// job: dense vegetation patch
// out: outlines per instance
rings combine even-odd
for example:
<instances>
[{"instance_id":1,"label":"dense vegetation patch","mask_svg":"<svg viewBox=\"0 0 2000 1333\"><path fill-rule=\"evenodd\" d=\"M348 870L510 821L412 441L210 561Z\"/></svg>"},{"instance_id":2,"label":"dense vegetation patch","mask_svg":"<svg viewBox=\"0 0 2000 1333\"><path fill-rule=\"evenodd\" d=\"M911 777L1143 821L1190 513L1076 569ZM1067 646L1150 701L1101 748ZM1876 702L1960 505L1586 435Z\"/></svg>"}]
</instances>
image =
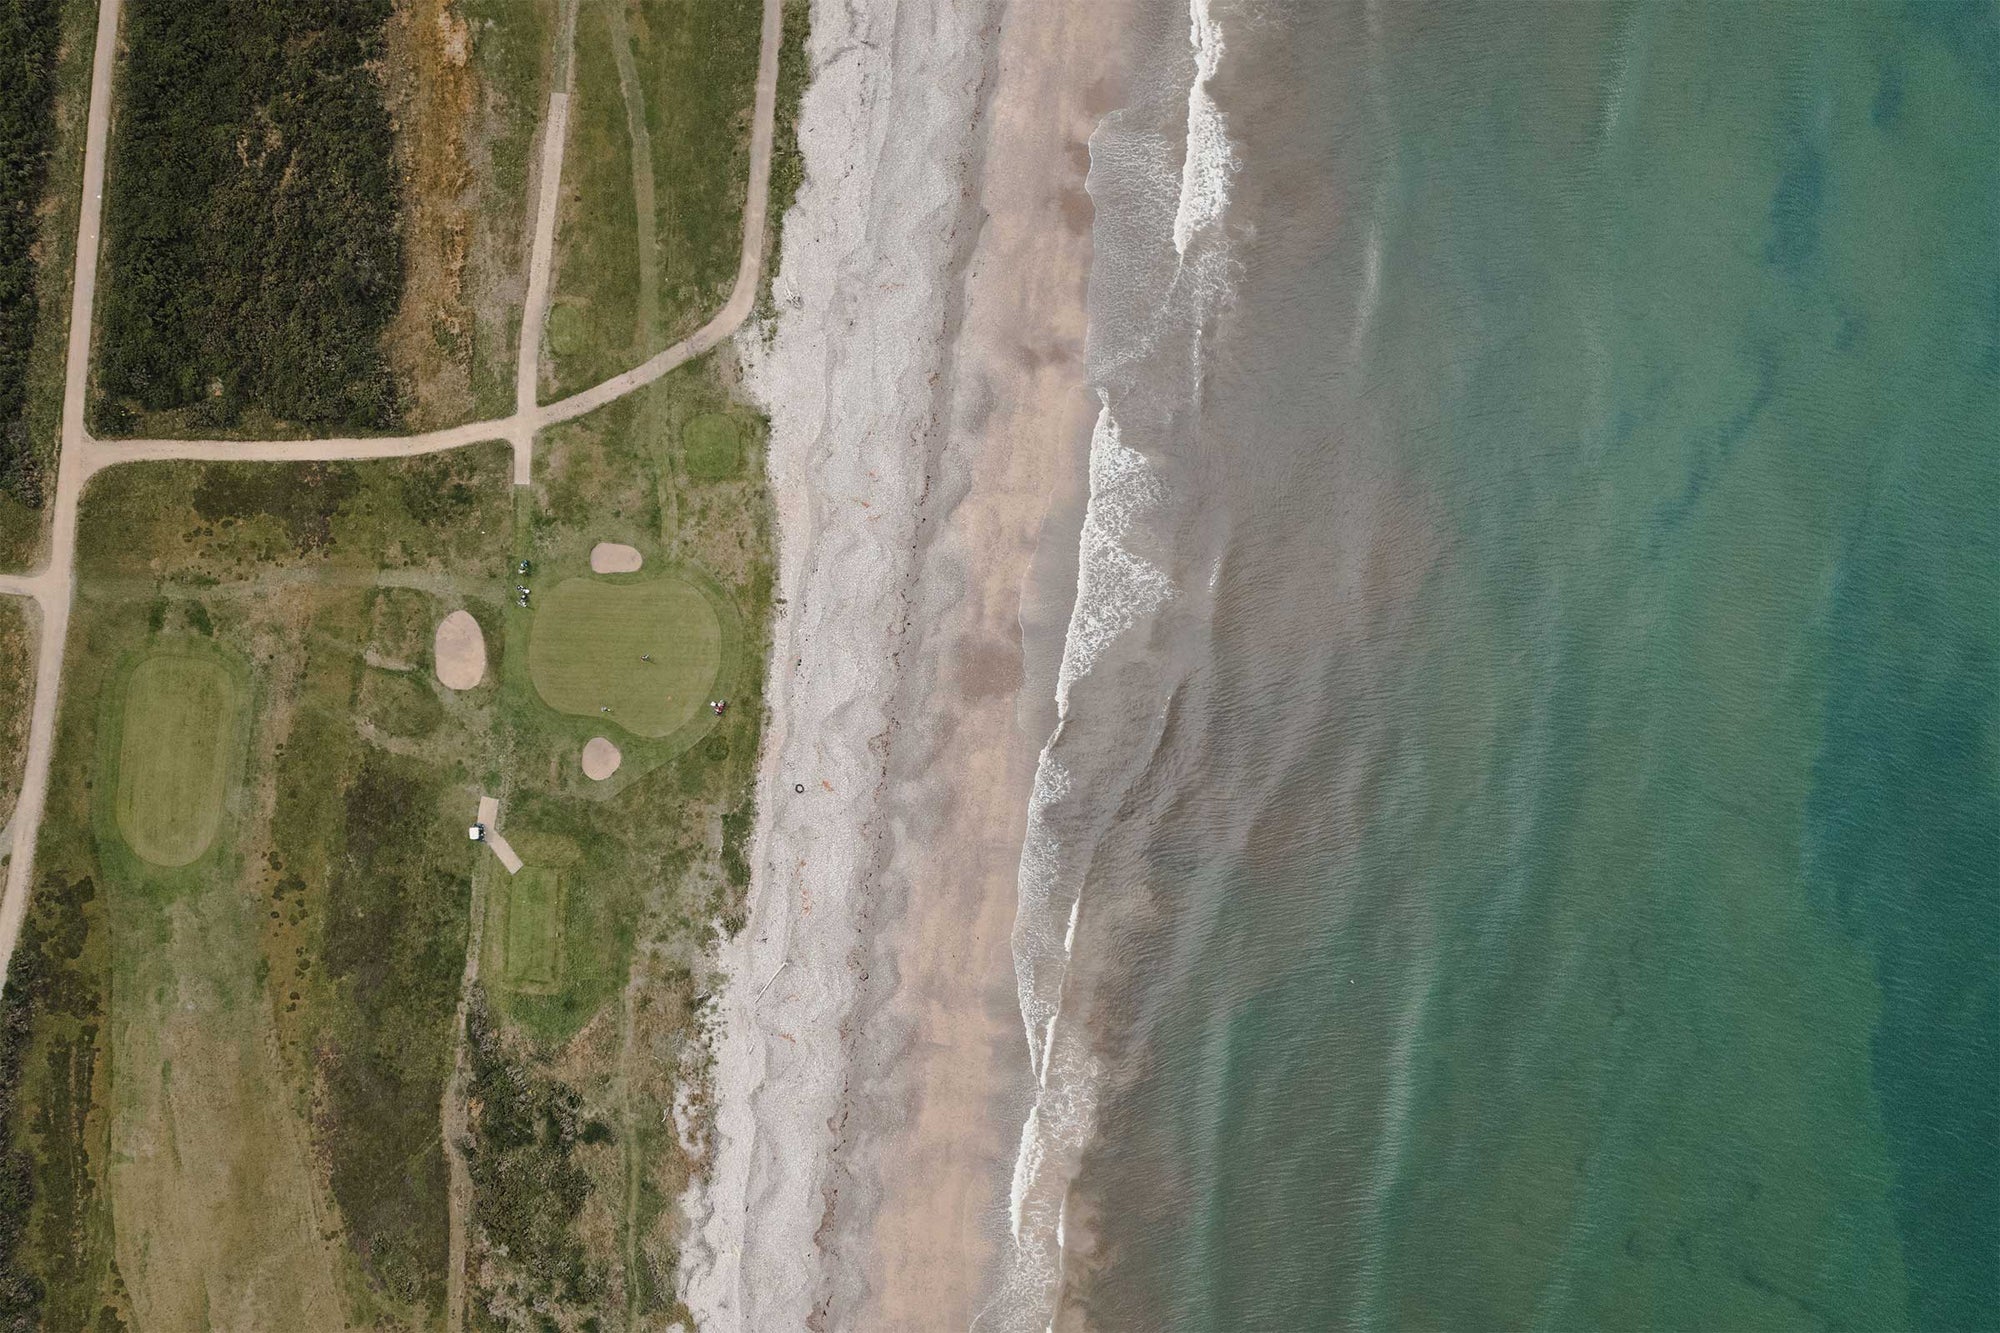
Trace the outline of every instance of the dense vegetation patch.
<instances>
[{"instance_id":1,"label":"dense vegetation patch","mask_svg":"<svg viewBox=\"0 0 2000 1333\"><path fill-rule=\"evenodd\" d=\"M329 539L334 516L359 487L352 466L315 462L280 468L265 464L219 464L204 470L191 500L194 511L207 521L267 514L279 521L301 555L323 548Z\"/></svg>"},{"instance_id":2,"label":"dense vegetation patch","mask_svg":"<svg viewBox=\"0 0 2000 1333\"><path fill-rule=\"evenodd\" d=\"M10 1331L81 1325L83 1312L66 1308L94 1286L81 1278L95 1252L88 1231L97 1186L90 1166L89 1131L103 1011L101 951L90 949L97 894L93 879L49 875L37 888L10 966L0 1013L0 1327Z\"/></svg>"},{"instance_id":3,"label":"dense vegetation patch","mask_svg":"<svg viewBox=\"0 0 2000 1333\"><path fill-rule=\"evenodd\" d=\"M58 0L0 0L0 489L28 504L40 503L40 473L23 424L29 357L39 317L34 249L53 133L54 80L60 33Z\"/></svg>"},{"instance_id":4,"label":"dense vegetation patch","mask_svg":"<svg viewBox=\"0 0 2000 1333\"><path fill-rule=\"evenodd\" d=\"M100 296L99 384L104 428L114 433L131 425L129 411L198 408L197 424L227 428L249 406L294 423L388 428L397 418L396 391L379 341L401 296L401 259L392 132L376 77L391 0L134 0L126 10L128 60L119 82L119 127L111 155L105 281Z\"/></svg>"},{"instance_id":5,"label":"dense vegetation patch","mask_svg":"<svg viewBox=\"0 0 2000 1333\"><path fill-rule=\"evenodd\" d=\"M521 1295L569 1303L592 1299L602 1282L589 1268L575 1225L591 1187L589 1177L572 1158L578 1145L608 1142L612 1136L607 1124L585 1118L577 1092L511 1058L484 1005L477 996L468 1013L466 1040L470 1074L470 1104L478 1108L466 1161L476 1191L476 1218L490 1243L504 1251L531 1288Z\"/></svg>"},{"instance_id":6,"label":"dense vegetation patch","mask_svg":"<svg viewBox=\"0 0 2000 1333\"><path fill-rule=\"evenodd\" d=\"M0 821L10 817L20 789L34 679L34 666L30 629L20 599L0 598Z\"/></svg>"},{"instance_id":7,"label":"dense vegetation patch","mask_svg":"<svg viewBox=\"0 0 2000 1333\"><path fill-rule=\"evenodd\" d=\"M438 803L438 781L418 763L370 750L345 795L344 864L329 880L322 958L330 979L342 991L348 1019L328 1044L322 1068L331 1106L332 1186L358 1251L373 1276L398 1300L433 1308L441 1302L438 1280L447 1243L446 1170L436 1112L449 1074L449 1038L464 962L470 882L461 862L449 865L432 850L436 823L423 816Z\"/></svg>"}]
</instances>

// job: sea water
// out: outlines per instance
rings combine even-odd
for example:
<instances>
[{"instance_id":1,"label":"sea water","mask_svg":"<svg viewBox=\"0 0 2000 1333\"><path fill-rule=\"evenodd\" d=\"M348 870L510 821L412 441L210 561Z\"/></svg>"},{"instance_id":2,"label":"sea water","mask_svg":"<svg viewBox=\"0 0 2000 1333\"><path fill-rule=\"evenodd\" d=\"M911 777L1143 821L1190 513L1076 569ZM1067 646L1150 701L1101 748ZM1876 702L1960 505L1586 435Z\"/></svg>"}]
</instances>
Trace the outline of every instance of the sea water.
<instances>
[{"instance_id":1,"label":"sea water","mask_svg":"<svg viewBox=\"0 0 2000 1333\"><path fill-rule=\"evenodd\" d=\"M1015 1177L1011 1275L989 1322L1167 1329L2000 1326L2000 24L1991 5L1501 4L1141 0L1131 98L1092 138L1091 372L1102 399L1057 711L1034 794L1016 939L1024 1025L1041 1091Z\"/></svg>"}]
</instances>

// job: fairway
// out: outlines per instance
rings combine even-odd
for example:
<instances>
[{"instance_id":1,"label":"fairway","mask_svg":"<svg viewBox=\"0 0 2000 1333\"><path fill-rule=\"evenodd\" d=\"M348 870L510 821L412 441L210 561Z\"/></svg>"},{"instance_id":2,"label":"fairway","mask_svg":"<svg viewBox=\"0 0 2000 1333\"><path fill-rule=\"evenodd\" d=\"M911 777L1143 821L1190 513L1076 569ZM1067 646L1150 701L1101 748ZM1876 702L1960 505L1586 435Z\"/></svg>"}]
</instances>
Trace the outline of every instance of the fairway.
<instances>
[{"instance_id":1,"label":"fairway","mask_svg":"<svg viewBox=\"0 0 2000 1333\"><path fill-rule=\"evenodd\" d=\"M542 991L553 989L558 984L560 969L561 919L561 875L556 869L529 865L506 881L507 908L504 938L503 980L516 989Z\"/></svg>"},{"instance_id":2,"label":"fairway","mask_svg":"<svg viewBox=\"0 0 2000 1333\"><path fill-rule=\"evenodd\" d=\"M116 812L120 830L132 850L145 861L165 869L189 864L207 850L217 831L225 795L230 743L237 729L238 691L226 668L209 657L156 652L135 666L126 685L119 748Z\"/></svg>"},{"instance_id":3,"label":"fairway","mask_svg":"<svg viewBox=\"0 0 2000 1333\"><path fill-rule=\"evenodd\" d=\"M640 583L612 583L590 578L572 578L555 587L536 610L529 646L529 671L539 695L560 712L597 717L644 737L666 737L695 716L713 689L721 663L721 628L715 611L701 591L679 578L668 576Z\"/></svg>"}]
</instances>

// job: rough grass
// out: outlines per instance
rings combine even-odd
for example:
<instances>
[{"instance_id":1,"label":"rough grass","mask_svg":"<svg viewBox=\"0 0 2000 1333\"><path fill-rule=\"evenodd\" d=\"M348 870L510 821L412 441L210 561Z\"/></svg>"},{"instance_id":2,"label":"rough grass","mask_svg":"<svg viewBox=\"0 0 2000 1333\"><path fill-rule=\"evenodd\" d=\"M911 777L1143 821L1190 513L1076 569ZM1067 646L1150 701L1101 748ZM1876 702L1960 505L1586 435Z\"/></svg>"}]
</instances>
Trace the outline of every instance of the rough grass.
<instances>
[{"instance_id":1,"label":"rough grass","mask_svg":"<svg viewBox=\"0 0 2000 1333\"><path fill-rule=\"evenodd\" d=\"M602 1276L591 1265L574 1226L593 1185L574 1159L580 1145L606 1136L605 1126L588 1118L577 1091L530 1068L510 1050L504 1033L492 1023L483 1004L474 1004L468 1016L467 1041L472 1103L477 1108L467 1160L475 1188L475 1216L490 1245L498 1247L521 1275L515 1299L523 1304L549 1301L593 1306L602 1292ZM509 1327L484 1309L476 1327ZM542 1328L576 1327L544 1318Z\"/></svg>"},{"instance_id":2,"label":"rough grass","mask_svg":"<svg viewBox=\"0 0 2000 1333\"><path fill-rule=\"evenodd\" d=\"M474 122L468 134L467 155L476 179L477 199L466 269L466 292L472 315L470 379L476 415L483 418L503 416L513 411L516 350L526 280L529 176L534 137L547 100L556 6L554 0L461 0L459 7L471 41L470 67L477 86Z\"/></svg>"},{"instance_id":3,"label":"rough grass","mask_svg":"<svg viewBox=\"0 0 2000 1333\"><path fill-rule=\"evenodd\" d=\"M405 423L417 431L468 419L472 411L470 375L472 319L464 288L479 177L471 169L469 135L474 131L477 82L470 60L472 31L451 0L401 0L385 28L384 89L392 119L399 176L405 269L401 301L384 341L405 407Z\"/></svg>"},{"instance_id":4,"label":"rough grass","mask_svg":"<svg viewBox=\"0 0 2000 1333\"><path fill-rule=\"evenodd\" d=\"M439 1136L438 1105L449 1069L451 1022L466 950L471 863L461 830L444 822L438 776L415 762L371 751L363 755L345 800L342 857L328 883L319 947L332 991L321 1066L335 1122L327 1137L332 1159L332 1188L371 1276L399 1300L429 1308L439 1302L446 1236L446 1171Z\"/></svg>"},{"instance_id":5,"label":"rough grass","mask_svg":"<svg viewBox=\"0 0 2000 1333\"><path fill-rule=\"evenodd\" d=\"M663 738L692 720L710 697L721 663L721 625L715 610L698 589L678 577L666 576L642 582L616 582L572 577L545 594L535 613L529 640L529 669L541 699L562 713L598 717L638 736Z\"/></svg>"},{"instance_id":6,"label":"rough grass","mask_svg":"<svg viewBox=\"0 0 2000 1333\"><path fill-rule=\"evenodd\" d=\"M26 605L18 598L0 598L0 823L6 822L19 795L34 681L34 648Z\"/></svg>"},{"instance_id":7,"label":"rough grass","mask_svg":"<svg viewBox=\"0 0 2000 1333\"><path fill-rule=\"evenodd\" d=\"M100 1059L106 950L103 897L90 876L43 875L37 883L0 1002L0 1326L9 1330L86 1328L96 1316L96 1292L110 1261L99 1180L107 1117L97 1108L109 1061Z\"/></svg>"},{"instance_id":8,"label":"rough grass","mask_svg":"<svg viewBox=\"0 0 2000 1333\"><path fill-rule=\"evenodd\" d=\"M544 388L552 397L574 392L634 364L694 329L727 299L740 256L743 201L748 182L748 144L760 32L760 0L603 0L583 7L577 31L577 64ZM633 120L644 128L642 151L653 180L652 216L638 216ZM649 248L657 276L657 310L648 311L641 287L641 247ZM630 78L620 79L617 43L628 42Z\"/></svg>"},{"instance_id":9,"label":"rough grass","mask_svg":"<svg viewBox=\"0 0 2000 1333\"><path fill-rule=\"evenodd\" d=\"M227 669L211 656L157 650L132 668L124 691L117 777L117 820L132 851L153 865L170 868L192 863L211 845L220 822L226 793L230 747L236 735L241 700Z\"/></svg>"},{"instance_id":10,"label":"rough grass","mask_svg":"<svg viewBox=\"0 0 2000 1333\"><path fill-rule=\"evenodd\" d=\"M444 707L430 683L431 677L400 673L371 668L365 672L356 711L381 732L392 737L420 740L435 733L445 718Z\"/></svg>"}]
</instances>

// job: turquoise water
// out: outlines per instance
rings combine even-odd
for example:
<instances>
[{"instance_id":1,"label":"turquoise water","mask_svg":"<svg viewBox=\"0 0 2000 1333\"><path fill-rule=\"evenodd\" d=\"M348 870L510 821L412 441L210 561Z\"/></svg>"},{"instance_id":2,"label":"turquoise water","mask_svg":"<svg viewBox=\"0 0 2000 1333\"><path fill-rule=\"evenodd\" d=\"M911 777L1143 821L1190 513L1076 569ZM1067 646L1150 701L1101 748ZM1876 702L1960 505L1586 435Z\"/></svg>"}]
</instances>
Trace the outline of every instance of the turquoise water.
<instances>
[{"instance_id":1,"label":"turquoise water","mask_svg":"<svg viewBox=\"0 0 2000 1333\"><path fill-rule=\"evenodd\" d=\"M1114 1328L2000 1327L2000 23L1992 6L1215 5L1228 45L1213 85L1238 151L1226 227L1232 290L1194 331L1203 388L1185 393L1185 361L1140 352L1112 382L1127 436L1177 494L1150 547L1181 588L1121 672L1104 667L1076 688L1074 708L1152 717L1093 843L1075 947L1095 987L1072 1010L1093 1025L1105 1065L1094 1136L1070 1194L1065 1301ZM1162 5L1156 43L1185 42L1184 9ZM1140 404L1181 393L1151 431ZM1093 307L1100 366L1111 306ZM1118 200L1099 189L1101 245Z\"/></svg>"}]
</instances>

